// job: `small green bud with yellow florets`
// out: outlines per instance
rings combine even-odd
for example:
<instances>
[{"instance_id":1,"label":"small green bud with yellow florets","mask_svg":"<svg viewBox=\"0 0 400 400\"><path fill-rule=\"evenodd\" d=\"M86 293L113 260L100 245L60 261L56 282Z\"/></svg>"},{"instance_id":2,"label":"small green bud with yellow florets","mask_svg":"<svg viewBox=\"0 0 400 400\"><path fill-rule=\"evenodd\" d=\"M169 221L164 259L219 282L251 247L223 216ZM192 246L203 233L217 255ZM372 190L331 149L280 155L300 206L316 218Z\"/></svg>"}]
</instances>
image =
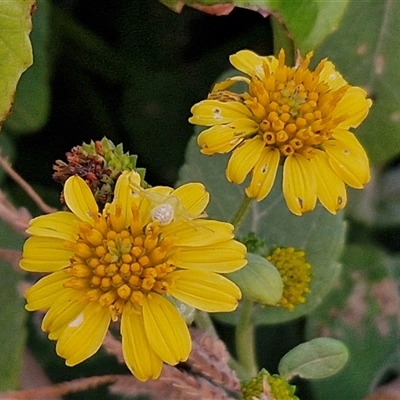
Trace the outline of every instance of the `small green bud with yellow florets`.
<instances>
[{"instance_id":1,"label":"small green bud with yellow florets","mask_svg":"<svg viewBox=\"0 0 400 400\"><path fill-rule=\"evenodd\" d=\"M288 383L288 381L281 376L276 374L272 375L263 368L256 377L247 382L242 383L241 391L242 391L242 400L300 400L294 394L296 387Z\"/></svg>"},{"instance_id":2,"label":"small green bud with yellow florets","mask_svg":"<svg viewBox=\"0 0 400 400\"><path fill-rule=\"evenodd\" d=\"M296 251L293 247L283 248L278 247L271 254L265 258L272 263L278 270L282 278L283 284L283 293L281 298L277 305L293 310L297 304L305 303L306 299L304 295L310 292L309 283L311 280L311 265L305 261L305 251Z\"/></svg>"},{"instance_id":3,"label":"small green bud with yellow florets","mask_svg":"<svg viewBox=\"0 0 400 400\"><path fill-rule=\"evenodd\" d=\"M80 146L76 146L66 153L67 162L58 159L53 167L55 171L52 178L64 185L65 182L70 176L77 175L84 179L90 188L101 210L106 203L112 202L114 190L117 179L124 170L133 170L139 173L142 179L140 184L144 187L148 186L144 180L145 168L136 168L137 156L124 153L122 144L115 146L112 141L104 137L101 141L92 141L88 144L84 143ZM61 195L61 202L63 202L63 195Z\"/></svg>"}]
</instances>

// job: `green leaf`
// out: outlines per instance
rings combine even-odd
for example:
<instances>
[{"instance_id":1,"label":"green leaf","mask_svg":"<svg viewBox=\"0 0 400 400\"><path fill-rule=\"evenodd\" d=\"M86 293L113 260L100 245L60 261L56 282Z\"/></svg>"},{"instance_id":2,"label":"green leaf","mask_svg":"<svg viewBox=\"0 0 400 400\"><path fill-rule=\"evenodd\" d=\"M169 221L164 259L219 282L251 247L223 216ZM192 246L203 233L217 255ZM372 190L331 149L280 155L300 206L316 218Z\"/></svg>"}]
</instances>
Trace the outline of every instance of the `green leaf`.
<instances>
[{"instance_id":1,"label":"green leaf","mask_svg":"<svg viewBox=\"0 0 400 400\"><path fill-rule=\"evenodd\" d=\"M351 84L361 86L365 88L374 101L370 114L357 130L356 133L365 147L373 164L381 163L400 153L400 100L397 89L400 85L400 75L398 71L398 61L400 57L400 2L388 0L377 1L372 0L364 1L351 1L343 20L340 29L329 37L319 49L315 57L316 60L327 57L333 61L338 69ZM362 26L362 34L359 33Z\"/></svg>"},{"instance_id":2,"label":"green leaf","mask_svg":"<svg viewBox=\"0 0 400 400\"><path fill-rule=\"evenodd\" d=\"M35 3L35 0L14 0L10 1L0 1L0 61L0 127L9 114L13 103L16 87L21 75L32 63L32 50L29 35L32 26L31 19L31 13Z\"/></svg>"},{"instance_id":3,"label":"green leaf","mask_svg":"<svg viewBox=\"0 0 400 400\"><path fill-rule=\"evenodd\" d=\"M278 367L279 374L289 380L295 376L299 376L306 379L319 379L328 377L335 374L342 369L348 359L348 351L345 345L341 342L337 340L329 338L317 338L305 343L300 344L288 352L281 360Z\"/></svg>"},{"instance_id":4,"label":"green leaf","mask_svg":"<svg viewBox=\"0 0 400 400\"><path fill-rule=\"evenodd\" d=\"M336 216L329 213L319 205L314 210L300 217L294 215L289 211L283 198L281 186L282 176L280 168L273 190L262 202L254 202L247 216L237 232L237 237L245 237L249 232L253 232L264 241L269 249L276 247L293 247L305 251L306 261L312 265L312 278L310 286L310 293L306 295L306 303L299 305L292 311L279 307L256 307L254 318L255 324L264 324L285 322L307 314L317 306L330 290L337 279L340 272L340 265L337 261L343 248L346 224L343 219L343 213L339 212ZM235 185L228 182L225 176L225 168L227 163L228 155L217 155L210 157L202 155L199 150L194 136L189 143L186 155L186 162L180 172L180 184L192 181L202 182L210 193L211 197L207 212L211 218L228 221L232 218L244 195L244 185ZM238 312L214 314L218 319L231 323L237 323Z\"/></svg>"},{"instance_id":5,"label":"green leaf","mask_svg":"<svg viewBox=\"0 0 400 400\"><path fill-rule=\"evenodd\" d=\"M276 267L264 258L258 255L250 253L247 253L248 264L239 270L225 276L238 285L241 290L243 298L247 299L260 304L267 305L274 305L281 299L283 286L281 277Z\"/></svg>"},{"instance_id":6,"label":"green leaf","mask_svg":"<svg viewBox=\"0 0 400 400\"><path fill-rule=\"evenodd\" d=\"M4 261L0 259L0 301L1 305L0 320L0 391L16 389L19 387L19 376L22 364L22 355L25 343L25 321L26 313L24 310L24 301L22 297L19 293L17 287L21 274ZM7 226L4 222L0 221L0 248L10 248L14 249L21 248L23 239L15 234L13 230Z\"/></svg>"},{"instance_id":7,"label":"green leaf","mask_svg":"<svg viewBox=\"0 0 400 400\"><path fill-rule=\"evenodd\" d=\"M337 2L314 0L298 0L294 1L280 0L233 0L229 1L213 0L187 0L183 2L176 0L161 0L162 3L175 10L180 11L182 7L182 3L189 5L195 5L196 9L202 6L214 6L209 8L203 8L204 11L219 15L223 15L231 11L234 6L246 8L258 11L265 16L271 14L284 24L293 40L295 47L299 49L304 53L314 49L331 33L337 29L347 7L348 0Z\"/></svg>"},{"instance_id":8,"label":"green leaf","mask_svg":"<svg viewBox=\"0 0 400 400\"><path fill-rule=\"evenodd\" d=\"M386 372L391 374L400 372L399 346L398 341L400 330L400 297L398 289L400 258L394 258L371 246L365 247L358 246L346 248L342 262L344 266L342 277L339 283L326 299L320 308L308 317L307 337L311 338L322 335L339 339L347 346L350 356L348 363L340 373L322 382L312 382L316 398L326 400L349 399L363 399L367 394L372 382L377 382Z\"/></svg>"},{"instance_id":9,"label":"green leaf","mask_svg":"<svg viewBox=\"0 0 400 400\"><path fill-rule=\"evenodd\" d=\"M30 133L41 129L47 121L50 107L50 95L48 47L49 31L49 5L47 0L37 0L37 9L33 15L33 28L31 37L34 54L34 64L22 76L18 85L15 103L13 107L12 113L6 122L6 127L11 131L19 133Z\"/></svg>"},{"instance_id":10,"label":"green leaf","mask_svg":"<svg viewBox=\"0 0 400 400\"><path fill-rule=\"evenodd\" d=\"M400 167L397 166L388 170L384 169L374 169L371 180L366 187L364 191L356 191L350 198L348 211L352 217L368 225L380 228L397 228L400 224Z\"/></svg>"}]
</instances>

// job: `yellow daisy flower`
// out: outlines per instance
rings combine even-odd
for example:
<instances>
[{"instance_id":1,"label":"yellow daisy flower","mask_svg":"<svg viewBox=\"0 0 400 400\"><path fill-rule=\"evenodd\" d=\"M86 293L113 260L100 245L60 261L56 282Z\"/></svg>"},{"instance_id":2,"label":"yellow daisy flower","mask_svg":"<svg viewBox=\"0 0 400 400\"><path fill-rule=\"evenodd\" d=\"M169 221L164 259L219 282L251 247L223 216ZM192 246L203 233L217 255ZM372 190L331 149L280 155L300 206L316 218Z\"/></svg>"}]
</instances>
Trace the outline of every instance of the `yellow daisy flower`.
<instances>
[{"instance_id":1,"label":"yellow daisy flower","mask_svg":"<svg viewBox=\"0 0 400 400\"><path fill-rule=\"evenodd\" d=\"M174 190L168 187L140 188L140 177L138 173L125 171L118 179L113 200L100 214L92 192L85 182L78 176L69 177L64 186L65 201L71 211L62 211L32 219L27 232L32 235L25 243L20 265L24 270L49 274L41 279L26 292L28 311L48 309L42 323L42 328L52 340L57 340L56 351L71 366L78 364L97 352L112 321L120 320L123 353L127 366L139 380L159 377L163 362L173 365L186 360L191 350L191 339L184 319L167 298L171 296L198 309L209 312L226 312L234 310L241 295L239 288L220 274L235 271L245 265L245 246L233 239L233 226L227 223L201 218L210 196L200 183L189 183Z\"/></svg>"},{"instance_id":2,"label":"yellow daisy flower","mask_svg":"<svg viewBox=\"0 0 400 400\"><path fill-rule=\"evenodd\" d=\"M367 116L371 103L363 89L349 85L335 69L334 65L326 59L322 60L314 70L309 69L312 51L295 67L285 66L285 54L282 49L277 58L272 56L262 57L247 49L230 56L231 65L250 77L236 76L215 85L208 99L195 104L192 108L193 115L189 121L194 124L210 127L199 134L198 141L202 153L207 155L232 152L226 171L227 180L240 185L251 172L251 180L246 192L248 196L260 201L268 195L274 183L278 166L283 163L283 192L288 208L298 216L314 208L318 199L327 210L334 214L345 206L347 201L345 184L360 189L370 178L369 163L365 151L349 129L357 127ZM248 92L238 94L226 90L239 81L248 85Z\"/></svg>"}]
</instances>

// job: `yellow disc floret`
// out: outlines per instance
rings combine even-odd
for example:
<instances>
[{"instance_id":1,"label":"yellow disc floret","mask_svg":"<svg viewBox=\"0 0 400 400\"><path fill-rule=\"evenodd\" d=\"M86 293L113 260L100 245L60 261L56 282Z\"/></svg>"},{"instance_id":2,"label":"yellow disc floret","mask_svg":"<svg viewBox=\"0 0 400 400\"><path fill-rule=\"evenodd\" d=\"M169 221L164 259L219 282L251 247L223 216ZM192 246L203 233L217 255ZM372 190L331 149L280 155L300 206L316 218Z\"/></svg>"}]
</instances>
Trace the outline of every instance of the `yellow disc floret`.
<instances>
[{"instance_id":1,"label":"yellow disc floret","mask_svg":"<svg viewBox=\"0 0 400 400\"><path fill-rule=\"evenodd\" d=\"M288 381L279 375L271 375L263 368L258 374L258 375L248 382L243 383L241 388L243 396L243 400L261 400L265 398L276 400L300 400L294 394L296 387L288 383Z\"/></svg>"},{"instance_id":2,"label":"yellow disc floret","mask_svg":"<svg viewBox=\"0 0 400 400\"><path fill-rule=\"evenodd\" d=\"M318 148L321 144L332 137L332 131L339 123L343 121L343 117L334 117L333 111L348 89L349 85L342 86L336 90L331 90L326 82L321 82L319 75L328 60L322 60L314 71L308 69L312 53L309 53L296 69L285 65L285 53L281 51L278 58L278 65L273 74L264 63L264 78L253 76L249 88L249 95L245 97L244 103L259 120L259 129L257 134L261 136L265 144L279 149L281 156L288 156L296 152L309 159L315 155L314 148Z\"/></svg>"},{"instance_id":3,"label":"yellow disc floret","mask_svg":"<svg viewBox=\"0 0 400 400\"><path fill-rule=\"evenodd\" d=\"M90 291L84 296L86 300L97 301L103 306L108 306L115 321L121 313L126 301L142 306L143 295L153 291L160 294L166 293L168 284L163 278L177 268L167 259L167 253L172 243L171 238L161 238L159 221L151 222L144 226L141 220L136 205L132 205L133 209L131 226L122 229L118 218L110 218L110 216L98 216L94 227L87 223L82 222L79 226L79 236L75 244L66 243L66 247L71 248L75 253L71 260L71 266L64 271L75 276L63 285L67 288L86 288ZM144 227L138 232L137 226Z\"/></svg>"},{"instance_id":4,"label":"yellow disc floret","mask_svg":"<svg viewBox=\"0 0 400 400\"><path fill-rule=\"evenodd\" d=\"M306 300L304 295L309 292L309 283L311 279L310 273L311 265L305 261L305 251L296 251L293 247L287 248L278 248L273 251L273 253L266 258L277 268L282 278L283 284L283 294L281 299L277 305L293 310L296 304L303 304Z\"/></svg>"}]
</instances>

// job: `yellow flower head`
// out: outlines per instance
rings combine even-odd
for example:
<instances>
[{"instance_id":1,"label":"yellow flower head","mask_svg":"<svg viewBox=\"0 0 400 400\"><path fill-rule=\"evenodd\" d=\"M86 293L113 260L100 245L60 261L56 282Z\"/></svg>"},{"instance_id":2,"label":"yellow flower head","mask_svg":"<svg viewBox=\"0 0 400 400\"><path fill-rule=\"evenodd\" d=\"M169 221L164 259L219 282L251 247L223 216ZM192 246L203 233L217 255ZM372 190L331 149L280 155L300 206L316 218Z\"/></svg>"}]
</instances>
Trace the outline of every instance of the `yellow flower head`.
<instances>
[{"instance_id":1,"label":"yellow flower head","mask_svg":"<svg viewBox=\"0 0 400 400\"><path fill-rule=\"evenodd\" d=\"M313 209L318 198L324 207L333 214L346 205L347 200L345 184L360 189L370 178L369 163L365 151L349 129L357 127L367 116L371 103L363 89L350 86L336 70L333 64L324 58L313 71L309 69L312 52L295 67L285 66L285 52L281 50L278 57L261 57L247 49L230 56L231 65L250 77L235 76L215 85L208 99L195 104L192 108L191 123L210 127L199 134L198 141L202 153L207 155L232 152L226 171L227 180L240 185L251 172L251 181L246 190L247 195L260 201L268 195L274 183L278 165L283 162L283 193L288 207L294 214L299 215ZM243 82L248 85L248 92L238 94L226 90L237 82Z\"/></svg>"},{"instance_id":2,"label":"yellow flower head","mask_svg":"<svg viewBox=\"0 0 400 400\"><path fill-rule=\"evenodd\" d=\"M112 204L107 204L101 214L88 185L78 176L69 177L64 186L65 201L71 212L62 211L32 219L27 232L31 234L24 246L21 267L28 271L49 273L26 292L28 311L48 309L42 323L42 329L49 334L49 338L57 341L56 351L71 366L80 363L95 353L100 347L111 322L120 320L123 353L127 366L139 380L159 377L163 362L173 365L188 358L191 348L191 340L185 321L169 300L169 295L198 309L210 312L225 312L234 310L241 295L237 286L219 274L235 271L245 265L245 247L233 239L233 225L223 222L201 219L210 197L200 183L189 183L174 190L168 187L140 188L140 177L138 173L125 171L118 179Z\"/></svg>"},{"instance_id":3,"label":"yellow flower head","mask_svg":"<svg viewBox=\"0 0 400 400\"><path fill-rule=\"evenodd\" d=\"M309 292L309 283L311 279L310 275L311 265L305 261L305 253L302 251L296 251L293 247L287 248L276 248L271 255L266 258L279 270L283 283L283 293L281 298L277 305L293 310L296 304L303 304L306 300L304 295Z\"/></svg>"},{"instance_id":4,"label":"yellow flower head","mask_svg":"<svg viewBox=\"0 0 400 400\"><path fill-rule=\"evenodd\" d=\"M276 400L299 400L299 398L294 395L296 388L295 386L289 384L288 381L279 375L271 375L263 368L251 381L243 383L241 388L243 396L243 400L261 400L266 398Z\"/></svg>"}]
</instances>

